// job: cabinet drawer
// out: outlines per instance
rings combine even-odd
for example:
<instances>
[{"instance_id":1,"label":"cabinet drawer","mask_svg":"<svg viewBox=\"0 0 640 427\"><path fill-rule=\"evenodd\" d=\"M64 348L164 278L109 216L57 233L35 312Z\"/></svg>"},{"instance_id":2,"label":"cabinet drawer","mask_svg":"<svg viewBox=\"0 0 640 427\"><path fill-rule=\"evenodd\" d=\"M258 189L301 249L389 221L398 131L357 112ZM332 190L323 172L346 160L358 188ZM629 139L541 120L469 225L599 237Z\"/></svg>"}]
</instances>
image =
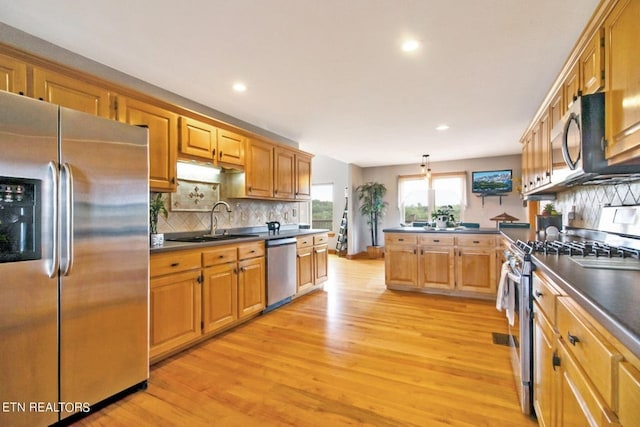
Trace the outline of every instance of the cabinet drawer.
<instances>
[{"instance_id":1,"label":"cabinet drawer","mask_svg":"<svg viewBox=\"0 0 640 427\"><path fill-rule=\"evenodd\" d=\"M218 265L231 262L236 262L238 258L237 253L237 248L234 246L222 246L217 248L208 250L202 252L202 263L203 267L206 267L214 265Z\"/></svg>"},{"instance_id":2,"label":"cabinet drawer","mask_svg":"<svg viewBox=\"0 0 640 427\"><path fill-rule=\"evenodd\" d=\"M532 296L546 316L549 320L551 324L555 326L556 322L556 299L560 294L555 288L536 272L534 272L532 290Z\"/></svg>"},{"instance_id":3,"label":"cabinet drawer","mask_svg":"<svg viewBox=\"0 0 640 427\"><path fill-rule=\"evenodd\" d=\"M176 251L174 252L170 252L154 254L151 254L150 259L150 276L153 277L200 268L200 251Z\"/></svg>"},{"instance_id":4,"label":"cabinet drawer","mask_svg":"<svg viewBox=\"0 0 640 427\"><path fill-rule=\"evenodd\" d=\"M492 235L472 235L468 236L456 236L456 243L458 246L479 247L494 247L496 238Z\"/></svg>"},{"instance_id":5,"label":"cabinet drawer","mask_svg":"<svg viewBox=\"0 0 640 427\"><path fill-rule=\"evenodd\" d=\"M446 235L445 236L437 235L424 235L419 237L419 244L423 245L436 246L454 246L454 237Z\"/></svg>"},{"instance_id":6,"label":"cabinet drawer","mask_svg":"<svg viewBox=\"0 0 640 427\"><path fill-rule=\"evenodd\" d=\"M385 245L392 244L413 244L413 245L417 244L418 236L414 234L386 234L385 237Z\"/></svg>"},{"instance_id":7,"label":"cabinet drawer","mask_svg":"<svg viewBox=\"0 0 640 427\"><path fill-rule=\"evenodd\" d=\"M621 425L626 426L635 425L640 419L640 372L627 362L621 362L619 372L619 399L618 414Z\"/></svg>"},{"instance_id":8,"label":"cabinet drawer","mask_svg":"<svg viewBox=\"0 0 640 427\"><path fill-rule=\"evenodd\" d=\"M614 407L614 394L613 385L614 373L621 356L613 346L598 332L590 327L589 323L582 314L577 312L577 308L572 306L569 297L557 297L557 322L558 330L569 352L573 355L580 366L602 395L609 406Z\"/></svg>"},{"instance_id":9,"label":"cabinet drawer","mask_svg":"<svg viewBox=\"0 0 640 427\"><path fill-rule=\"evenodd\" d=\"M309 235L305 236L297 237L297 248L304 248L313 246L313 237L312 235Z\"/></svg>"},{"instance_id":10,"label":"cabinet drawer","mask_svg":"<svg viewBox=\"0 0 640 427\"><path fill-rule=\"evenodd\" d=\"M326 233L322 234L314 235L313 238L313 244L316 245L324 244L328 243L328 234Z\"/></svg>"},{"instance_id":11,"label":"cabinet drawer","mask_svg":"<svg viewBox=\"0 0 640 427\"><path fill-rule=\"evenodd\" d=\"M260 241L261 242L254 242L250 243L242 244L238 246L238 259L242 260L252 258L263 256L265 255L265 251L264 242Z\"/></svg>"}]
</instances>

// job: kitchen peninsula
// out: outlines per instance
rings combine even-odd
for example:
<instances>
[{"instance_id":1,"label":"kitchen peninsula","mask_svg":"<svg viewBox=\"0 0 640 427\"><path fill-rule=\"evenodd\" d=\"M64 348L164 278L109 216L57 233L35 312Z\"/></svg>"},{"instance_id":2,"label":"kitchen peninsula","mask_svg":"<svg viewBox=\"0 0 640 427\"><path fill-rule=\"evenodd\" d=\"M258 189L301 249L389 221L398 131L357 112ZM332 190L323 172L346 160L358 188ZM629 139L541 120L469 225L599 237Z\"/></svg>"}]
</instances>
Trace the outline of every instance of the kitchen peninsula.
<instances>
[{"instance_id":1,"label":"kitchen peninsula","mask_svg":"<svg viewBox=\"0 0 640 427\"><path fill-rule=\"evenodd\" d=\"M461 228L437 229L413 227L397 227L382 230L385 234L385 281L388 289L434 293L490 299L495 298L498 254L500 247L499 230L492 228Z\"/></svg>"}]
</instances>

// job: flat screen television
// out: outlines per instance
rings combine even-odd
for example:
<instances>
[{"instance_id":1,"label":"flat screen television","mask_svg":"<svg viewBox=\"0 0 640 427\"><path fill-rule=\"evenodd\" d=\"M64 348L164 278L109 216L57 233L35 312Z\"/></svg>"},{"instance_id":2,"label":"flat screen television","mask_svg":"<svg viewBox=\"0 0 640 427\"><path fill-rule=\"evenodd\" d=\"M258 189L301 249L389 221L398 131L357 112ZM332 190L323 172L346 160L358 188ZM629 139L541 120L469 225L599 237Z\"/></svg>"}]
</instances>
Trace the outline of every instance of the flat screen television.
<instances>
[{"instance_id":1,"label":"flat screen television","mask_svg":"<svg viewBox=\"0 0 640 427\"><path fill-rule=\"evenodd\" d=\"M472 193L491 194L498 194L512 192L512 169L504 170L482 171L472 171Z\"/></svg>"}]
</instances>

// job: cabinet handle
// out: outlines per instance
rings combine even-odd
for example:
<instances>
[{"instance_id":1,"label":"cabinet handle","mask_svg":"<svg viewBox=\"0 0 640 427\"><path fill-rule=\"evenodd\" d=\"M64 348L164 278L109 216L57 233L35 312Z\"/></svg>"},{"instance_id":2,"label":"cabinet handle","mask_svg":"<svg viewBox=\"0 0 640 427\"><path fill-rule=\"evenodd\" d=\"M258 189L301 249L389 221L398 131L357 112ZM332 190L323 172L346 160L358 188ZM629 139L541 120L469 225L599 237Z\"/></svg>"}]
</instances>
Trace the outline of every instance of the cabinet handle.
<instances>
[{"instance_id":1,"label":"cabinet handle","mask_svg":"<svg viewBox=\"0 0 640 427\"><path fill-rule=\"evenodd\" d=\"M534 293L534 295L538 298L539 298L543 297L543 293L539 291L536 290Z\"/></svg>"},{"instance_id":2,"label":"cabinet handle","mask_svg":"<svg viewBox=\"0 0 640 427\"><path fill-rule=\"evenodd\" d=\"M561 360L559 356L558 357L557 352L554 352L552 358L552 362L553 370L555 371L557 366L558 367L561 366Z\"/></svg>"},{"instance_id":3,"label":"cabinet handle","mask_svg":"<svg viewBox=\"0 0 640 427\"><path fill-rule=\"evenodd\" d=\"M255 250L251 250L250 253L254 253L257 251Z\"/></svg>"},{"instance_id":4,"label":"cabinet handle","mask_svg":"<svg viewBox=\"0 0 640 427\"><path fill-rule=\"evenodd\" d=\"M212 151L212 156L215 157L216 153L216 149L214 148Z\"/></svg>"},{"instance_id":5,"label":"cabinet handle","mask_svg":"<svg viewBox=\"0 0 640 427\"><path fill-rule=\"evenodd\" d=\"M233 272L236 276L238 273L238 272L237 268L234 267L233 270Z\"/></svg>"},{"instance_id":6,"label":"cabinet handle","mask_svg":"<svg viewBox=\"0 0 640 427\"><path fill-rule=\"evenodd\" d=\"M24 96L24 92L23 91L19 91L18 94Z\"/></svg>"},{"instance_id":7,"label":"cabinet handle","mask_svg":"<svg viewBox=\"0 0 640 427\"><path fill-rule=\"evenodd\" d=\"M225 255L221 254L223 255L219 255L220 260L221 259L225 258Z\"/></svg>"},{"instance_id":8,"label":"cabinet handle","mask_svg":"<svg viewBox=\"0 0 640 427\"><path fill-rule=\"evenodd\" d=\"M399 238L398 240L399 242L403 242L404 240L404 238Z\"/></svg>"},{"instance_id":9,"label":"cabinet handle","mask_svg":"<svg viewBox=\"0 0 640 427\"><path fill-rule=\"evenodd\" d=\"M475 244L479 244L481 242L477 240L473 240L474 245Z\"/></svg>"},{"instance_id":10,"label":"cabinet handle","mask_svg":"<svg viewBox=\"0 0 640 427\"><path fill-rule=\"evenodd\" d=\"M413 251L413 254L417 254L417 250L415 248Z\"/></svg>"},{"instance_id":11,"label":"cabinet handle","mask_svg":"<svg viewBox=\"0 0 640 427\"><path fill-rule=\"evenodd\" d=\"M246 270L245 267L240 267L240 271L243 272L247 271Z\"/></svg>"},{"instance_id":12,"label":"cabinet handle","mask_svg":"<svg viewBox=\"0 0 640 427\"><path fill-rule=\"evenodd\" d=\"M219 153L219 157L221 160L223 156L223 152L221 150Z\"/></svg>"},{"instance_id":13,"label":"cabinet handle","mask_svg":"<svg viewBox=\"0 0 640 427\"><path fill-rule=\"evenodd\" d=\"M423 255L424 255L424 249L421 249L421 250L420 254Z\"/></svg>"},{"instance_id":14,"label":"cabinet handle","mask_svg":"<svg viewBox=\"0 0 640 427\"><path fill-rule=\"evenodd\" d=\"M574 346L578 343L580 342L580 340L577 336L569 334L571 333L569 331L567 334L567 338L570 343Z\"/></svg>"},{"instance_id":15,"label":"cabinet handle","mask_svg":"<svg viewBox=\"0 0 640 427\"><path fill-rule=\"evenodd\" d=\"M175 262L170 265L171 267L175 267L179 266L180 263L179 262Z\"/></svg>"},{"instance_id":16,"label":"cabinet handle","mask_svg":"<svg viewBox=\"0 0 640 427\"><path fill-rule=\"evenodd\" d=\"M437 242L436 243L441 241L438 239L434 239L433 242Z\"/></svg>"},{"instance_id":17,"label":"cabinet handle","mask_svg":"<svg viewBox=\"0 0 640 427\"><path fill-rule=\"evenodd\" d=\"M252 186L249 186L248 189L249 192L252 192Z\"/></svg>"}]
</instances>

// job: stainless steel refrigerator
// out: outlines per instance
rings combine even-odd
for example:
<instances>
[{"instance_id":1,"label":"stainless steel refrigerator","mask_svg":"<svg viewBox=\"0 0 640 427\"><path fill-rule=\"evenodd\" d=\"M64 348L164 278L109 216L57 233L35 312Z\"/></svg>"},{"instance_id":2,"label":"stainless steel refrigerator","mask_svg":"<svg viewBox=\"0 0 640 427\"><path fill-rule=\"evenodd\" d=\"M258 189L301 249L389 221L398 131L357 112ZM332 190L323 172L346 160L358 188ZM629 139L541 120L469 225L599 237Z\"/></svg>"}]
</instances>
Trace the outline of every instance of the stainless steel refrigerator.
<instances>
[{"instance_id":1,"label":"stainless steel refrigerator","mask_svg":"<svg viewBox=\"0 0 640 427\"><path fill-rule=\"evenodd\" d=\"M77 413L86 412L89 406L133 387L144 386L148 377L148 263L149 259L148 224L148 138L146 129L96 117L43 102L0 91L0 405L0 425L23 426L49 425Z\"/></svg>"}]
</instances>

